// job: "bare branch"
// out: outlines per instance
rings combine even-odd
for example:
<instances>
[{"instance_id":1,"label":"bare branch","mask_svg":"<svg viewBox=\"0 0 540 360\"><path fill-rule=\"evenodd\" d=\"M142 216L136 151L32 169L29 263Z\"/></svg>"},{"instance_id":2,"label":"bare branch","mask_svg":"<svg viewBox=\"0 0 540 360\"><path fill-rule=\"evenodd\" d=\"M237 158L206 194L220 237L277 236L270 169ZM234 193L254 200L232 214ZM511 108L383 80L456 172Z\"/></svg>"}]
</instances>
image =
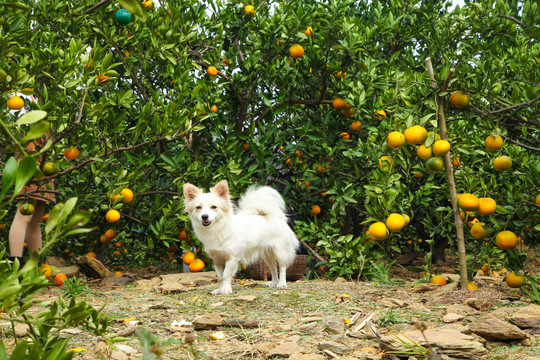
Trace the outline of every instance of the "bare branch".
<instances>
[{"instance_id":1,"label":"bare branch","mask_svg":"<svg viewBox=\"0 0 540 360\"><path fill-rule=\"evenodd\" d=\"M102 1L95 5L90 8L81 14L81 16L84 15L86 15L92 12L98 8L104 5L110 1L111 0L102 0Z\"/></svg>"},{"instance_id":2,"label":"bare branch","mask_svg":"<svg viewBox=\"0 0 540 360\"><path fill-rule=\"evenodd\" d=\"M528 106L540 100L540 96L529 101L518 104L517 104L496 110L491 111L487 114L495 114L513 109L521 107Z\"/></svg>"},{"instance_id":3,"label":"bare branch","mask_svg":"<svg viewBox=\"0 0 540 360\"><path fill-rule=\"evenodd\" d=\"M540 152L540 149L520 143L506 136L502 135L501 136L502 138L520 147L522 147L529 150L537 152Z\"/></svg>"},{"instance_id":4,"label":"bare branch","mask_svg":"<svg viewBox=\"0 0 540 360\"><path fill-rule=\"evenodd\" d=\"M519 20L514 17L506 15L499 13L497 16L497 17L502 18L513 21L514 22L524 28L528 28L528 25Z\"/></svg>"}]
</instances>

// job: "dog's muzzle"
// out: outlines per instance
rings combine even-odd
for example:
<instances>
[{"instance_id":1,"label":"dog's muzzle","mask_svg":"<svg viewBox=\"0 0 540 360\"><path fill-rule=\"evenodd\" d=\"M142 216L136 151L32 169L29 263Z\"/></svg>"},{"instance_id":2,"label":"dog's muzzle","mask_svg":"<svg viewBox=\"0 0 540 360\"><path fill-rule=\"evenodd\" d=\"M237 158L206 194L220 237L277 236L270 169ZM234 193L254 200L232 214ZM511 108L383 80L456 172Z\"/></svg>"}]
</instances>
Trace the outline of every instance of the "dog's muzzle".
<instances>
[{"instance_id":1,"label":"dog's muzzle","mask_svg":"<svg viewBox=\"0 0 540 360\"><path fill-rule=\"evenodd\" d=\"M201 222L203 226L207 226L211 225L211 221L209 220L209 216L207 214L203 214L202 216L201 214Z\"/></svg>"}]
</instances>

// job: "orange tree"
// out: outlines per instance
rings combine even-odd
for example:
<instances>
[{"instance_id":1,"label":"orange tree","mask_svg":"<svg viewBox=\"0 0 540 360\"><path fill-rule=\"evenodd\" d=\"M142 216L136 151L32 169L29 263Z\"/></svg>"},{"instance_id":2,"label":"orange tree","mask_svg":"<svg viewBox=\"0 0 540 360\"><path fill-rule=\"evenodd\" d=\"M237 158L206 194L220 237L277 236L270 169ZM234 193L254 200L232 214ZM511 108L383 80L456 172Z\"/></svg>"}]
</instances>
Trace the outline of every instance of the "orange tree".
<instances>
[{"instance_id":1,"label":"orange tree","mask_svg":"<svg viewBox=\"0 0 540 360\"><path fill-rule=\"evenodd\" d=\"M332 275L359 276L379 258L422 249L442 262L446 248L456 249L454 219L445 172L431 172L416 154L418 145L431 146L438 131L436 96L443 98L452 156L462 164L454 169L456 190L496 199L497 213L479 218L492 233L482 244L469 240L471 266L485 261L506 262L508 251L495 256L495 233L510 228L526 241L535 238L539 166L538 145L538 33L539 8L533 1L480 1L455 9L440 1L343 2L293 1L284 2L234 1L230 2L158 1L148 10L137 0L124 1L56 1L5 5L0 63L0 91L5 102L15 93L32 94L37 102L25 101L25 109L47 110L47 117L15 127L15 120L20 114L3 107L2 162L50 129L53 139L31 156L44 156L58 165L59 173L34 179L34 183L54 179L59 199L78 196L78 208L90 211L95 232L64 239L56 253L81 255L91 250L116 263L168 262L167 249L197 247L182 207L178 189L186 180L207 187L226 177L237 196L251 183L268 183L284 192L299 236L325 258ZM390 149L386 144L387 134L421 124L430 133L421 143ZM408 214L411 223L377 241L366 232L374 221L385 222L391 213ZM470 95L470 105L456 110L446 99L457 89ZM493 171L492 162L499 153L512 157L512 168L504 172ZM489 135L504 135L505 145L498 151L486 150L483 140ZM433 58L435 89L423 63L426 57ZM118 209L121 218L112 224L104 218L109 209ZM438 92L451 67L456 69L445 93ZM114 241L99 240L109 227L118 233ZM125 187L133 191L133 202L124 202L124 195L116 197ZM63 154L73 146L80 150L77 157ZM319 215L312 215L309 210L316 204L322 209ZM466 227L465 238L472 239Z\"/></svg>"}]
</instances>

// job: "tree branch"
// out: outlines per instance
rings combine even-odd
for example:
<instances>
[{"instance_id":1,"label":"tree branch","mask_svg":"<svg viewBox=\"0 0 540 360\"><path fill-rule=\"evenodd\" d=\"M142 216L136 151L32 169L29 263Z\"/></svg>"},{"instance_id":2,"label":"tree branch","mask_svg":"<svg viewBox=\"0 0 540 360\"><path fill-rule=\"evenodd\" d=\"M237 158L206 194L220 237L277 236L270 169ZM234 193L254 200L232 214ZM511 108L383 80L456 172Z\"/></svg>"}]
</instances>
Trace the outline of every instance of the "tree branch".
<instances>
[{"instance_id":1,"label":"tree branch","mask_svg":"<svg viewBox=\"0 0 540 360\"><path fill-rule=\"evenodd\" d=\"M524 28L528 28L528 25L519 20L514 17L506 15L499 13L497 16L497 17L502 18L509 20L510 20L523 27Z\"/></svg>"},{"instance_id":2,"label":"tree branch","mask_svg":"<svg viewBox=\"0 0 540 360\"><path fill-rule=\"evenodd\" d=\"M81 14L81 16L84 15L86 15L92 12L98 8L104 5L110 1L111 0L102 0L102 1L95 5L90 8Z\"/></svg>"},{"instance_id":3,"label":"tree branch","mask_svg":"<svg viewBox=\"0 0 540 360\"><path fill-rule=\"evenodd\" d=\"M517 104L503 108L501 108L497 110L490 111L487 113L491 115L495 114L513 109L521 107L528 106L540 100L540 96L537 97L529 101L518 104Z\"/></svg>"},{"instance_id":4,"label":"tree branch","mask_svg":"<svg viewBox=\"0 0 540 360\"><path fill-rule=\"evenodd\" d=\"M500 135L503 139L507 140L512 143L516 145L532 151L539 152L540 152L540 149L520 143L504 135Z\"/></svg>"}]
</instances>

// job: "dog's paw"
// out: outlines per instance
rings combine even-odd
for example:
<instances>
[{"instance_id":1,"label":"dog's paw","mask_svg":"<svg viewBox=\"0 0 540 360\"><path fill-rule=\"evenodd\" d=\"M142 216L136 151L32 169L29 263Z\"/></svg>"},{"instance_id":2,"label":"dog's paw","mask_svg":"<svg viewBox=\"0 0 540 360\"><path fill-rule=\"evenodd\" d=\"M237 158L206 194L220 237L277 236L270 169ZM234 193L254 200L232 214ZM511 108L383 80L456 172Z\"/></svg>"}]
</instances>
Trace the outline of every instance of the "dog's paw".
<instances>
[{"instance_id":1,"label":"dog's paw","mask_svg":"<svg viewBox=\"0 0 540 360\"><path fill-rule=\"evenodd\" d=\"M228 287L230 288L220 288L216 289L211 292L212 295L229 294L233 293L232 288Z\"/></svg>"}]
</instances>

